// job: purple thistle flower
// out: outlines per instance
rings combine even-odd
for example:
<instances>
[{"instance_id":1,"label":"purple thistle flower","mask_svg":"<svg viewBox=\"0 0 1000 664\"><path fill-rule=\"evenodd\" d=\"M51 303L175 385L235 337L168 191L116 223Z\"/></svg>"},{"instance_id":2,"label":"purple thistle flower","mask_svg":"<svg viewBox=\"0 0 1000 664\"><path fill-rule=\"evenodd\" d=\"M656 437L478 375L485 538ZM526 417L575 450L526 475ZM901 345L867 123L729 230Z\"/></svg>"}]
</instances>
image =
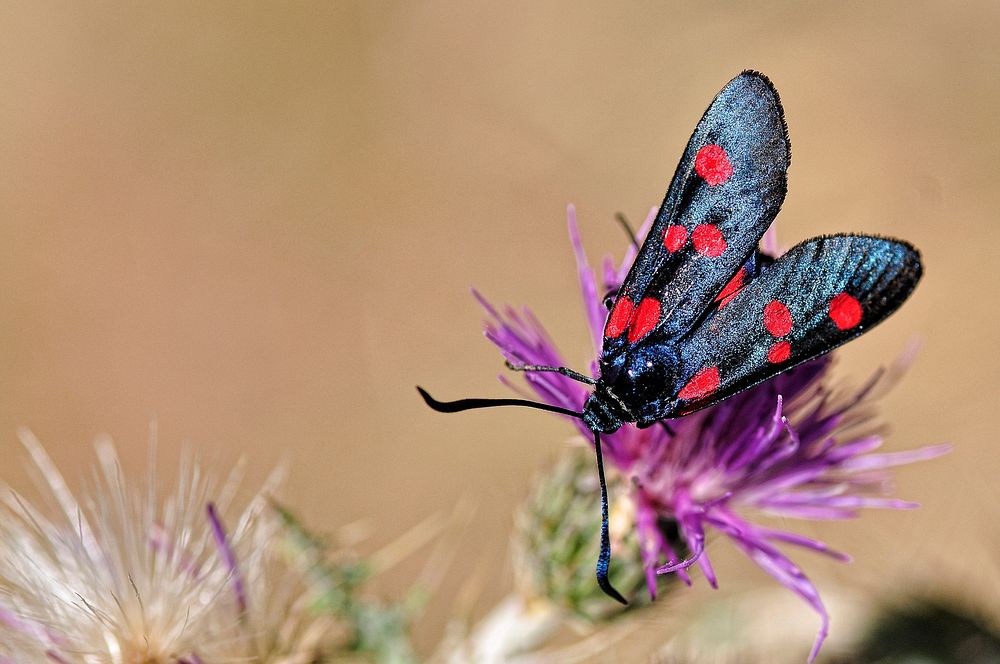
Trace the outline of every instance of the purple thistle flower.
<instances>
[{"instance_id":1,"label":"purple thistle flower","mask_svg":"<svg viewBox=\"0 0 1000 664\"><path fill-rule=\"evenodd\" d=\"M950 449L946 444L898 453L876 453L883 439L874 432L873 400L898 372L878 372L864 387L852 393L833 392L827 381L832 356L828 354L791 370L719 404L671 422L672 435L660 427L640 429L628 424L612 434L603 434L605 459L631 482L638 530L650 594L655 597L656 574L675 573L690 586L688 568L696 564L714 588L718 581L704 544L710 530L724 535L762 569L807 602L819 615L822 623L808 660L813 662L828 632L828 616L815 585L776 545L786 544L816 551L846 562L849 557L814 539L751 522L742 515L747 509L775 516L825 520L854 518L861 508L913 509L917 504L887 497L891 467L940 456ZM538 320L528 309L496 308L474 290L487 315L485 334L514 365L568 366ZM620 266L605 258L600 283L587 260L576 223L574 207L568 207L569 233L577 264L584 306L596 357L600 356L606 313L603 294L618 289L635 257L636 249L630 245ZM555 373L536 372L521 374L529 387L546 403L579 412L590 392L587 386ZM674 522L691 555L682 561L656 524L663 519ZM761 243L768 254L779 253L771 230ZM639 234L641 238L648 232L657 211L652 209ZM569 418L588 440L592 435L581 420ZM520 389L502 375L500 381L516 390ZM596 378L598 366L595 358L589 370Z\"/></svg>"}]
</instances>

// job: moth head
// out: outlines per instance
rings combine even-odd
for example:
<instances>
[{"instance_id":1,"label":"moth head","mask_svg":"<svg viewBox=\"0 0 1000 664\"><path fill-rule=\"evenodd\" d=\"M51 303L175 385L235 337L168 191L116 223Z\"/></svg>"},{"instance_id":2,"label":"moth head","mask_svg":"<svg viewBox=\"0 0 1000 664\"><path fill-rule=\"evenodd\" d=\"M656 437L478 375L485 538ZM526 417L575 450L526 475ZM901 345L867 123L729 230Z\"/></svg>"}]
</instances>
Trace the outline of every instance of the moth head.
<instances>
[{"instance_id":1,"label":"moth head","mask_svg":"<svg viewBox=\"0 0 1000 664\"><path fill-rule=\"evenodd\" d=\"M582 418L587 427L593 431L600 433L612 433L618 430L624 422L632 419L629 413L625 411L620 400L601 383L596 391L585 402L582 413Z\"/></svg>"}]
</instances>

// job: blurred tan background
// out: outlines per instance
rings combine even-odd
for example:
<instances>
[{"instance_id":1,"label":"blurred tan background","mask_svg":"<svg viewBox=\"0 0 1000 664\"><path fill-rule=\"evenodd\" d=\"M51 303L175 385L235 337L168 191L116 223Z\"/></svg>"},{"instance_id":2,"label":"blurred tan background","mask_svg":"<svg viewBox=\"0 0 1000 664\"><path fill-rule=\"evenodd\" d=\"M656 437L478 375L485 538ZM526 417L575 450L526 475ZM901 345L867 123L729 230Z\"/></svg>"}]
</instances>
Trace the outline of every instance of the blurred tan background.
<instances>
[{"instance_id":1,"label":"blurred tan background","mask_svg":"<svg viewBox=\"0 0 1000 664\"><path fill-rule=\"evenodd\" d=\"M502 395L499 355L480 337L480 313L466 290L473 283L495 301L529 304L579 368L591 359L565 230L564 207L574 201L592 257L625 249L611 215L620 209L636 220L659 201L690 131L715 92L744 67L767 72L782 93L795 157L778 235L786 245L819 233L853 230L902 236L923 250L927 276L910 303L888 323L840 353L839 375L857 382L917 336L925 345L910 374L883 404L893 450L950 440L952 456L898 472L899 495L925 504L915 513L869 514L859 523L795 526L858 556L850 567L796 554L823 590L849 580L877 587L915 578L964 594L1000 577L997 425L1000 168L1000 5L994 2L696 3L480 3L162 3L131 7L29 2L0 6L0 441L5 479L25 484L16 426L32 427L76 485L92 459L93 436L105 432L117 439L130 470L142 469L150 420L159 421L161 463L170 473L180 447L191 444L221 470L245 454L253 484L282 459L291 465L288 501L324 530L367 516L379 527L371 545L389 541L422 518L467 496L479 504L450 577L419 637L426 649L465 579L479 575L483 608L509 586L506 545L512 507L571 433L564 423L533 412L486 412L448 417L424 409L412 386L423 383L441 397ZM715 548L724 593L770 580L721 544ZM408 582L406 568L384 585L390 591Z\"/></svg>"}]
</instances>

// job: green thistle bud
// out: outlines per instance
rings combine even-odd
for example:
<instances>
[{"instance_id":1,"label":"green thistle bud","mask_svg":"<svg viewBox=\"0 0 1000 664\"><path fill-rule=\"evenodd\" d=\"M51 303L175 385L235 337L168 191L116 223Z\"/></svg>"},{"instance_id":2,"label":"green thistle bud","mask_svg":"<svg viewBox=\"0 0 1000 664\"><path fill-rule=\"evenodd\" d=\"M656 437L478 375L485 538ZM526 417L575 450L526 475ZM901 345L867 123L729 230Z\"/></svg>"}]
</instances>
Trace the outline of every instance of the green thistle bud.
<instances>
[{"instance_id":1,"label":"green thistle bud","mask_svg":"<svg viewBox=\"0 0 1000 664\"><path fill-rule=\"evenodd\" d=\"M600 525L600 494L592 451L581 447L568 450L538 481L516 514L513 541L515 582L522 595L529 598L544 597L575 615L591 622L606 620L624 611L650 603L635 520L635 506L628 481L609 466L608 482L611 544L613 553L609 573L611 583L630 601L627 608L609 600L596 584L594 568L599 547Z\"/></svg>"}]
</instances>

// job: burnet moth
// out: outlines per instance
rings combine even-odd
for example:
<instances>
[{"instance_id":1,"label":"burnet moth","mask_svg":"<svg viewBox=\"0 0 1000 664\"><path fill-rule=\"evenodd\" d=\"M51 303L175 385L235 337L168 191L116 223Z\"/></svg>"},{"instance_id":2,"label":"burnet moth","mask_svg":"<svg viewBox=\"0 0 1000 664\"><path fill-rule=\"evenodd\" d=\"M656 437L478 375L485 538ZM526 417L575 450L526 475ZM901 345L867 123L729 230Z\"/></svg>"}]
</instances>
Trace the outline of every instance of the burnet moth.
<instances>
[{"instance_id":1,"label":"burnet moth","mask_svg":"<svg viewBox=\"0 0 1000 664\"><path fill-rule=\"evenodd\" d=\"M688 143L653 224L618 293L611 293L597 378L564 367L510 366L519 371L553 371L594 387L581 412L520 399L466 399L442 403L417 387L428 406L440 412L453 412L486 407L519 405L581 418L593 434L601 491L602 527L596 579L604 593L625 604L608 579L610 552L607 499L600 434L614 432L627 422L645 428L711 406L795 366L826 353L865 332L895 311L913 290L923 271L917 250L904 241L863 235L841 234L805 240L775 260L757 250L759 241L777 214L785 196L790 147L781 102L769 78L747 70L726 85L705 112Z\"/></svg>"}]
</instances>

